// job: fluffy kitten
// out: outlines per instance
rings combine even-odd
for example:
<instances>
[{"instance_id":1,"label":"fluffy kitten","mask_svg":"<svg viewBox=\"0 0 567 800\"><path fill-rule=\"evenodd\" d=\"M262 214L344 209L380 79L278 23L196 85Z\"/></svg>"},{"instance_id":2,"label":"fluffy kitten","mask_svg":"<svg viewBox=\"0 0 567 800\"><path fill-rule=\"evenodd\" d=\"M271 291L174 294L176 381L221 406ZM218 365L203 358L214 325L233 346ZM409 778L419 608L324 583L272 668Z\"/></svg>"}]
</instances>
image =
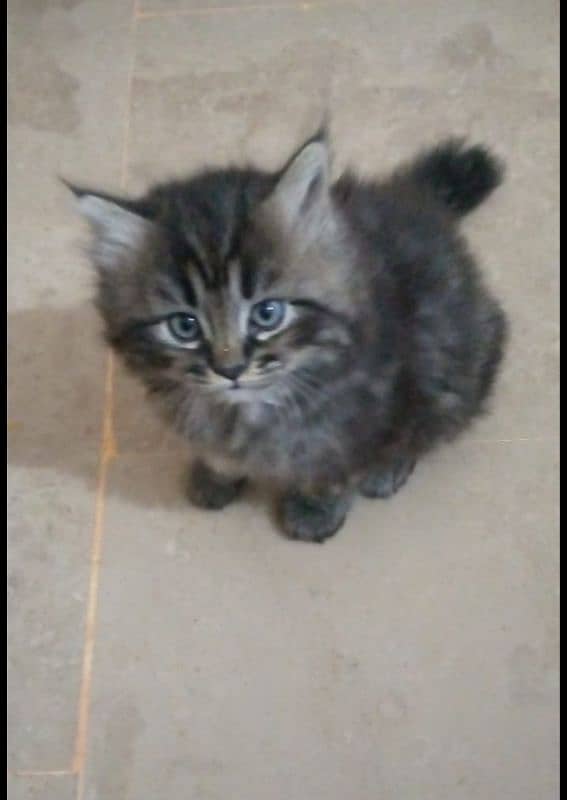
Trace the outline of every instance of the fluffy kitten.
<instances>
[{"instance_id":1,"label":"fluffy kitten","mask_svg":"<svg viewBox=\"0 0 567 800\"><path fill-rule=\"evenodd\" d=\"M189 496L200 506L219 510L236 497L248 479L268 482L279 490L282 526L291 538L321 542L340 529L356 491L368 497L389 497L403 485L419 457L443 440L451 439L482 411L503 352L507 324L499 306L486 289L457 228L461 217L479 204L500 183L501 168L487 151L450 140L384 181L362 181L350 173L332 182L326 136L318 135L304 144L277 174L250 168L205 170L185 180L158 185L141 199L123 199L75 188L78 204L93 229L92 259L99 275L98 306L105 322L109 343L144 382L164 413L189 442L195 458Z\"/></svg>"}]
</instances>

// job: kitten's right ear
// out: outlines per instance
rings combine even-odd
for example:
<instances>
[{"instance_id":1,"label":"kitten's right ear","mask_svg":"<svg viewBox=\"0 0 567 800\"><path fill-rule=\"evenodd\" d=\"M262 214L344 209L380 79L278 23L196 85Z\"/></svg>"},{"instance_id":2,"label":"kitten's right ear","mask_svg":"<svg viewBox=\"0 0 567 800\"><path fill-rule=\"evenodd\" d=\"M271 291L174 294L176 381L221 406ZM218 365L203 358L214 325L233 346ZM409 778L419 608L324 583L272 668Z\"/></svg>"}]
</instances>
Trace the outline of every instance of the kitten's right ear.
<instances>
[{"instance_id":1,"label":"kitten's right ear","mask_svg":"<svg viewBox=\"0 0 567 800\"><path fill-rule=\"evenodd\" d=\"M304 144L292 157L282 171L275 187L267 202L269 208L276 212L278 220L287 228L294 228L300 220L306 221L316 228L318 224L317 217L325 215L328 209L330 174L330 164L329 147L325 130L321 129L318 133Z\"/></svg>"},{"instance_id":2,"label":"kitten's right ear","mask_svg":"<svg viewBox=\"0 0 567 800\"><path fill-rule=\"evenodd\" d=\"M63 181L76 198L79 211L87 220L94 235L93 255L96 265L103 269L118 269L133 263L143 249L154 227L153 222L144 214L148 212L136 202L84 189Z\"/></svg>"}]
</instances>

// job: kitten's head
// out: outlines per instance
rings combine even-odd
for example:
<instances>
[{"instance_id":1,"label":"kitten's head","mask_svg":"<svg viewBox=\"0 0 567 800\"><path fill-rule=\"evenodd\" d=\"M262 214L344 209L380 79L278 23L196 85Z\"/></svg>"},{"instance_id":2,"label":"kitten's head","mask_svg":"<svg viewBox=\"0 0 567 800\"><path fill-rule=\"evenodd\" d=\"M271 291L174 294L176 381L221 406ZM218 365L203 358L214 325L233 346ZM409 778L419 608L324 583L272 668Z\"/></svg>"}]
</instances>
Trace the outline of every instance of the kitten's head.
<instances>
[{"instance_id":1,"label":"kitten's head","mask_svg":"<svg viewBox=\"0 0 567 800\"><path fill-rule=\"evenodd\" d=\"M321 136L306 143L276 176L252 170L224 170L204 172L190 180L159 186L140 201L124 200L76 189L80 209L93 227L92 257L99 276L98 304L106 324L108 340L153 389L182 398L195 398L223 405L279 405L292 395L306 399L324 390L324 383L343 371L353 344L353 325L356 287L352 285L350 243L331 196L328 146Z\"/></svg>"}]
</instances>

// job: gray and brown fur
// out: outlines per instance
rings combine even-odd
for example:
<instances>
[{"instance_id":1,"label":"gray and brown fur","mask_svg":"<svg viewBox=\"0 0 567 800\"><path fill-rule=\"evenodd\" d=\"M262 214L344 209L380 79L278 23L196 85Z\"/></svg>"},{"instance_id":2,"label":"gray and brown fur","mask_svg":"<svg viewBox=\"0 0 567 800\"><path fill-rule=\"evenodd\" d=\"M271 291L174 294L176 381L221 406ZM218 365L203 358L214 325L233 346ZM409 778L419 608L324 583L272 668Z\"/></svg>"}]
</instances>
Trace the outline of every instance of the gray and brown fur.
<instances>
[{"instance_id":1,"label":"gray and brown fur","mask_svg":"<svg viewBox=\"0 0 567 800\"><path fill-rule=\"evenodd\" d=\"M108 341L142 380L172 424L186 437L197 460L190 496L201 505L218 509L237 496L246 479L271 483L279 493L283 526L290 536L320 542L340 528L355 492L384 498L403 485L417 459L440 442L454 437L482 412L503 352L507 322L498 304L489 294L458 230L459 218L480 203L500 181L500 167L484 149L449 141L384 181L362 181L349 173L332 182L326 137L311 138L277 174L251 169L207 170L185 180L157 186L141 199L127 200L75 188L81 209L93 227L92 258L99 275L98 306L106 324ZM291 319L282 330L262 341L249 326L250 308L263 299L285 300ZM200 320L204 340L193 350L173 346L158 335L165 318L179 312L189 313Z\"/></svg>"}]
</instances>

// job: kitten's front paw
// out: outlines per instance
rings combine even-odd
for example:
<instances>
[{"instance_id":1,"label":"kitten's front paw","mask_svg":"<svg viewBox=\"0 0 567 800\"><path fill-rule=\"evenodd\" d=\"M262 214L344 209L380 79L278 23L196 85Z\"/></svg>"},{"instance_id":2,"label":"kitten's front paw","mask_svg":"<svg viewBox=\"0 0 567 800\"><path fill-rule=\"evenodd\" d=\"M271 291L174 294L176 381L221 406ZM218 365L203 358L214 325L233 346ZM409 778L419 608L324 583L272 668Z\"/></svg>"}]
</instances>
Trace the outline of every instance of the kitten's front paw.
<instances>
[{"instance_id":1,"label":"kitten's front paw","mask_svg":"<svg viewBox=\"0 0 567 800\"><path fill-rule=\"evenodd\" d=\"M407 481L415 467L415 460L408 458L401 458L387 467L378 468L368 473L359 486L359 490L362 495L368 498L374 499L375 498L386 499L394 495Z\"/></svg>"},{"instance_id":2,"label":"kitten's front paw","mask_svg":"<svg viewBox=\"0 0 567 800\"><path fill-rule=\"evenodd\" d=\"M329 495L319 496L307 496L293 491L283 497L280 510L283 527L289 537L297 540L320 543L332 536L338 531L344 522L351 503L349 497Z\"/></svg>"},{"instance_id":3,"label":"kitten's front paw","mask_svg":"<svg viewBox=\"0 0 567 800\"><path fill-rule=\"evenodd\" d=\"M198 461L192 466L188 490L188 496L192 503L198 507L210 510L221 510L240 495L246 483L246 479L242 478L236 479L230 479L215 472L202 462Z\"/></svg>"}]
</instances>

